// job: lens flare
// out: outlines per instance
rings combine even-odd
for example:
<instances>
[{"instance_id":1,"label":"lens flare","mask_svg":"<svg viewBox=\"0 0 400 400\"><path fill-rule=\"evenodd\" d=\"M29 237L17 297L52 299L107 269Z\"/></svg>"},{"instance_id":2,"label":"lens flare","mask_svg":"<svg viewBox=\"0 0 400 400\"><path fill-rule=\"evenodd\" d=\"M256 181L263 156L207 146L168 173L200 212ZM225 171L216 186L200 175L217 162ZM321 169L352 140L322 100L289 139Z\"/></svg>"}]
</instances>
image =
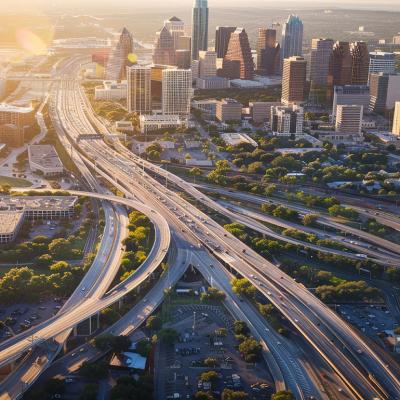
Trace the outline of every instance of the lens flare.
<instances>
[{"instance_id":1,"label":"lens flare","mask_svg":"<svg viewBox=\"0 0 400 400\"><path fill-rule=\"evenodd\" d=\"M30 31L25 29L20 29L16 34L16 38L19 45L23 49L32 55L40 55L47 54L47 46L45 42L37 35Z\"/></svg>"},{"instance_id":2,"label":"lens flare","mask_svg":"<svg viewBox=\"0 0 400 400\"><path fill-rule=\"evenodd\" d=\"M135 64L137 61L137 55L133 53L129 53L128 56L128 60L133 64Z\"/></svg>"}]
</instances>

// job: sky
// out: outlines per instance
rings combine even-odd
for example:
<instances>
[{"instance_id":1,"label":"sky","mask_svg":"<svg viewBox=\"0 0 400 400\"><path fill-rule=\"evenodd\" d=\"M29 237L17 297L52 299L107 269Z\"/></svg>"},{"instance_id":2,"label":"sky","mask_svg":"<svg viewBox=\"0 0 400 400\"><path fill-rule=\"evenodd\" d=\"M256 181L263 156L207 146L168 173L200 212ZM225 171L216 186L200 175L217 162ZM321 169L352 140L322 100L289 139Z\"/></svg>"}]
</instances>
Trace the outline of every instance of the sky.
<instances>
[{"instance_id":1,"label":"sky","mask_svg":"<svg viewBox=\"0 0 400 400\"><path fill-rule=\"evenodd\" d=\"M100 7L104 9L109 8L117 11L118 7L123 8L136 9L156 7L160 8L175 7L190 8L194 0L89 0L17 0L9 1L0 0L0 10L14 12L19 10L30 11L45 11L51 9L64 9L66 8L86 11L91 7L95 13L95 9ZM254 7L272 8L275 5L280 8L290 7L303 8L337 7L356 8L363 8L385 10L396 10L400 11L400 0L294 0L289 0L282 2L270 2L266 0L245 0L245 4L242 0L209 0L209 7L235 7L239 6Z\"/></svg>"}]
</instances>

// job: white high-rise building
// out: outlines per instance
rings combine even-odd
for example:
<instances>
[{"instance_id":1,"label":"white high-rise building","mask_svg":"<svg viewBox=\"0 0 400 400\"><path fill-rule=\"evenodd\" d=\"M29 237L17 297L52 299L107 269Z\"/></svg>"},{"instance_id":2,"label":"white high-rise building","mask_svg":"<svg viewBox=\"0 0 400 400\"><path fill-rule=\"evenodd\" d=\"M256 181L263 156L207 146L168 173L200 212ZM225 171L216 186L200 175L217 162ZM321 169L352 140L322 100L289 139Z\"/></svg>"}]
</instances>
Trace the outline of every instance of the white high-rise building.
<instances>
[{"instance_id":1,"label":"white high-rise building","mask_svg":"<svg viewBox=\"0 0 400 400\"><path fill-rule=\"evenodd\" d=\"M395 135L400 136L400 101L397 101L395 104L395 109L394 113L393 122L392 133Z\"/></svg>"},{"instance_id":2,"label":"white high-rise building","mask_svg":"<svg viewBox=\"0 0 400 400\"><path fill-rule=\"evenodd\" d=\"M188 116L190 112L191 99L193 94L192 83L192 71L189 69L164 69L162 72L162 110L163 114L170 115Z\"/></svg>"},{"instance_id":3,"label":"white high-rise building","mask_svg":"<svg viewBox=\"0 0 400 400\"><path fill-rule=\"evenodd\" d=\"M335 128L336 132L346 133L351 134L361 134L361 129L363 113L363 105L338 105L337 108L336 123Z\"/></svg>"},{"instance_id":4,"label":"white high-rise building","mask_svg":"<svg viewBox=\"0 0 400 400\"><path fill-rule=\"evenodd\" d=\"M217 72L216 67L217 59L217 55L215 51L199 51L199 78L215 77Z\"/></svg>"},{"instance_id":5,"label":"white high-rise building","mask_svg":"<svg viewBox=\"0 0 400 400\"><path fill-rule=\"evenodd\" d=\"M135 112L142 114L150 113L152 111L151 102L151 68L146 66L133 66L131 67L127 67L127 106L129 112Z\"/></svg>"},{"instance_id":6,"label":"white high-rise building","mask_svg":"<svg viewBox=\"0 0 400 400\"><path fill-rule=\"evenodd\" d=\"M270 117L271 128L274 134L280 135L303 134L303 130L304 114L303 108L297 105L293 104L286 106L272 106L271 109L271 119Z\"/></svg>"}]
</instances>

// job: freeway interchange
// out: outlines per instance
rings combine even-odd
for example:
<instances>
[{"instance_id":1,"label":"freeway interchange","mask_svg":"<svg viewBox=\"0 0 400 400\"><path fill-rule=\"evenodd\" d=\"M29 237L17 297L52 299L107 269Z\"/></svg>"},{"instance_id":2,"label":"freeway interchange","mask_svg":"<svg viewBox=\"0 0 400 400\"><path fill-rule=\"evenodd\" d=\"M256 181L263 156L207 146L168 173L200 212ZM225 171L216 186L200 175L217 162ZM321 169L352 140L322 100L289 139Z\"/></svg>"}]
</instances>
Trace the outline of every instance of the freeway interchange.
<instances>
[{"instance_id":1,"label":"freeway interchange","mask_svg":"<svg viewBox=\"0 0 400 400\"><path fill-rule=\"evenodd\" d=\"M97 134L109 135L108 130L94 114L75 77L79 64L76 59L66 66L67 73L54 90L50 107L51 118L58 134L64 137L64 146L75 150L77 160L90 168L124 193L125 198L102 193L95 181L90 184L92 191L85 195L135 208L148 216L155 227L156 239L148 258L135 274L106 294L112 274L108 275L108 268L102 271L109 279L104 278L98 270L87 294L78 298L72 307L68 307L49 320L0 344L0 366L15 360L41 342L61 335L107 306L116 302L148 278L164 259L170 246L171 235L178 254L170 261L171 276L164 275L159 287L154 287L138 305L113 327L108 328L115 334L126 334L137 328L163 300L163 289L176 282L189 264L196 264L206 279L212 276L215 284L227 293L226 304L233 314L248 321L254 335L263 342L264 355L268 361L277 387L291 389L300 400L312 396L319 398L327 398L319 388L316 380L300 361L293 358L293 349L278 345L275 333L265 330L265 322L246 304L242 304L231 291L226 266L250 280L257 288L290 322L313 350L335 375L335 380L346 389L348 398L363 399L400 399L400 384L396 368L377 352L369 347L358 333L306 289L228 232L207 215L182 198L177 191L182 191L207 207L233 220L249 225L254 229L261 229L262 225L249 215L242 215L215 201L184 180L134 155L116 139L100 139ZM166 189L153 175L168 180L177 190ZM58 361L64 360L60 369L65 370L70 363L66 355ZM115 255L111 264L115 267L119 258ZM114 217L115 225L121 225L121 221ZM15 398L17 391L5 398ZM215 266L211 272L209 267L211 263Z\"/></svg>"}]
</instances>

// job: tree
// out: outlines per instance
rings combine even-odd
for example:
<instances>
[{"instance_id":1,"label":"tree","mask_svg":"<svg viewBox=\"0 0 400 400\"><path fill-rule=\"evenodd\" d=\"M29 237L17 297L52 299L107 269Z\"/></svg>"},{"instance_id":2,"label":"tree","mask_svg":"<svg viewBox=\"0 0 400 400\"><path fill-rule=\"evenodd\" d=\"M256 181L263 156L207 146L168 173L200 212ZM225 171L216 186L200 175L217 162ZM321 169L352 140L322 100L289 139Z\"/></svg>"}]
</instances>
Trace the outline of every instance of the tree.
<instances>
[{"instance_id":1,"label":"tree","mask_svg":"<svg viewBox=\"0 0 400 400\"><path fill-rule=\"evenodd\" d=\"M203 381L215 383L218 379L218 373L215 371L205 371L207 372L203 372L200 376L200 379Z\"/></svg>"},{"instance_id":2,"label":"tree","mask_svg":"<svg viewBox=\"0 0 400 400\"><path fill-rule=\"evenodd\" d=\"M211 367L215 368L218 364L218 360L216 358L208 357L204 359L204 365L207 367Z\"/></svg>"},{"instance_id":3,"label":"tree","mask_svg":"<svg viewBox=\"0 0 400 400\"><path fill-rule=\"evenodd\" d=\"M140 340L136 345L136 349L135 349L137 353L144 357L147 357L151 350L152 346L151 342L147 340Z\"/></svg>"},{"instance_id":4,"label":"tree","mask_svg":"<svg viewBox=\"0 0 400 400\"><path fill-rule=\"evenodd\" d=\"M151 316L147 319L146 324L146 328L150 330L155 331L161 329L162 325L162 321L160 317L156 316Z\"/></svg>"},{"instance_id":5,"label":"tree","mask_svg":"<svg viewBox=\"0 0 400 400\"><path fill-rule=\"evenodd\" d=\"M248 335L250 331L246 323L243 321L236 320L235 322L234 320L234 333L237 335L242 335L240 334L247 335Z\"/></svg>"},{"instance_id":6,"label":"tree","mask_svg":"<svg viewBox=\"0 0 400 400\"><path fill-rule=\"evenodd\" d=\"M242 354L244 358L247 362L253 362L258 361L261 355L261 353L262 347L260 343L253 338L249 337L242 341L239 346L239 350Z\"/></svg>"},{"instance_id":7,"label":"tree","mask_svg":"<svg viewBox=\"0 0 400 400\"><path fill-rule=\"evenodd\" d=\"M283 390L284 391L280 391L272 395L271 400L295 400L295 398L292 392Z\"/></svg>"},{"instance_id":8,"label":"tree","mask_svg":"<svg viewBox=\"0 0 400 400\"><path fill-rule=\"evenodd\" d=\"M229 389L224 389L221 396L221 400L241 400L246 399L248 398L248 394L246 392L240 391L236 391Z\"/></svg>"},{"instance_id":9,"label":"tree","mask_svg":"<svg viewBox=\"0 0 400 400\"><path fill-rule=\"evenodd\" d=\"M117 311L115 311L112 307L108 307L103 310L100 311L100 320L102 324L107 325L111 325L119 320L120 316Z\"/></svg>"},{"instance_id":10,"label":"tree","mask_svg":"<svg viewBox=\"0 0 400 400\"><path fill-rule=\"evenodd\" d=\"M213 395L209 392L201 391L199 391L194 394L194 399L197 400L214 400L214 399Z\"/></svg>"},{"instance_id":11,"label":"tree","mask_svg":"<svg viewBox=\"0 0 400 400\"><path fill-rule=\"evenodd\" d=\"M318 216L314 214L305 214L303 218L303 225L306 226L315 226L318 219Z\"/></svg>"},{"instance_id":12,"label":"tree","mask_svg":"<svg viewBox=\"0 0 400 400\"><path fill-rule=\"evenodd\" d=\"M124 351L128 351L131 345L131 341L130 341L129 337L122 335L118 335L120 336L115 336L113 337L112 346L113 351L117 353L120 353Z\"/></svg>"},{"instance_id":13,"label":"tree","mask_svg":"<svg viewBox=\"0 0 400 400\"><path fill-rule=\"evenodd\" d=\"M159 331L157 337L162 341L168 344L172 344L178 340L179 335L177 331L171 328L164 328Z\"/></svg>"},{"instance_id":14,"label":"tree","mask_svg":"<svg viewBox=\"0 0 400 400\"><path fill-rule=\"evenodd\" d=\"M95 400L97 399L98 389L98 385L96 384L86 384L83 388L83 389L79 397L79 400Z\"/></svg>"},{"instance_id":15,"label":"tree","mask_svg":"<svg viewBox=\"0 0 400 400\"><path fill-rule=\"evenodd\" d=\"M253 299L256 294L257 290L255 286L246 278L238 279L240 278L234 278L231 282L232 287L234 293L242 295L245 295Z\"/></svg>"},{"instance_id":16,"label":"tree","mask_svg":"<svg viewBox=\"0 0 400 400\"><path fill-rule=\"evenodd\" d=\"M104 362L90 363L85 361L80 368L79 371L81 375L90 380L98 380L106 378L108 374L108 366L106 362Z\"/></svg>"},{"instance_id":17,"label":"tree","mask_svg":"<svg viewBox=\"0 0 400 400\"><path fill-rule=\"evenodd\" d=\"M394 329L394 333L397 335L400 335L400 326L399 326Z\"/></svg>"}]
</instances>

